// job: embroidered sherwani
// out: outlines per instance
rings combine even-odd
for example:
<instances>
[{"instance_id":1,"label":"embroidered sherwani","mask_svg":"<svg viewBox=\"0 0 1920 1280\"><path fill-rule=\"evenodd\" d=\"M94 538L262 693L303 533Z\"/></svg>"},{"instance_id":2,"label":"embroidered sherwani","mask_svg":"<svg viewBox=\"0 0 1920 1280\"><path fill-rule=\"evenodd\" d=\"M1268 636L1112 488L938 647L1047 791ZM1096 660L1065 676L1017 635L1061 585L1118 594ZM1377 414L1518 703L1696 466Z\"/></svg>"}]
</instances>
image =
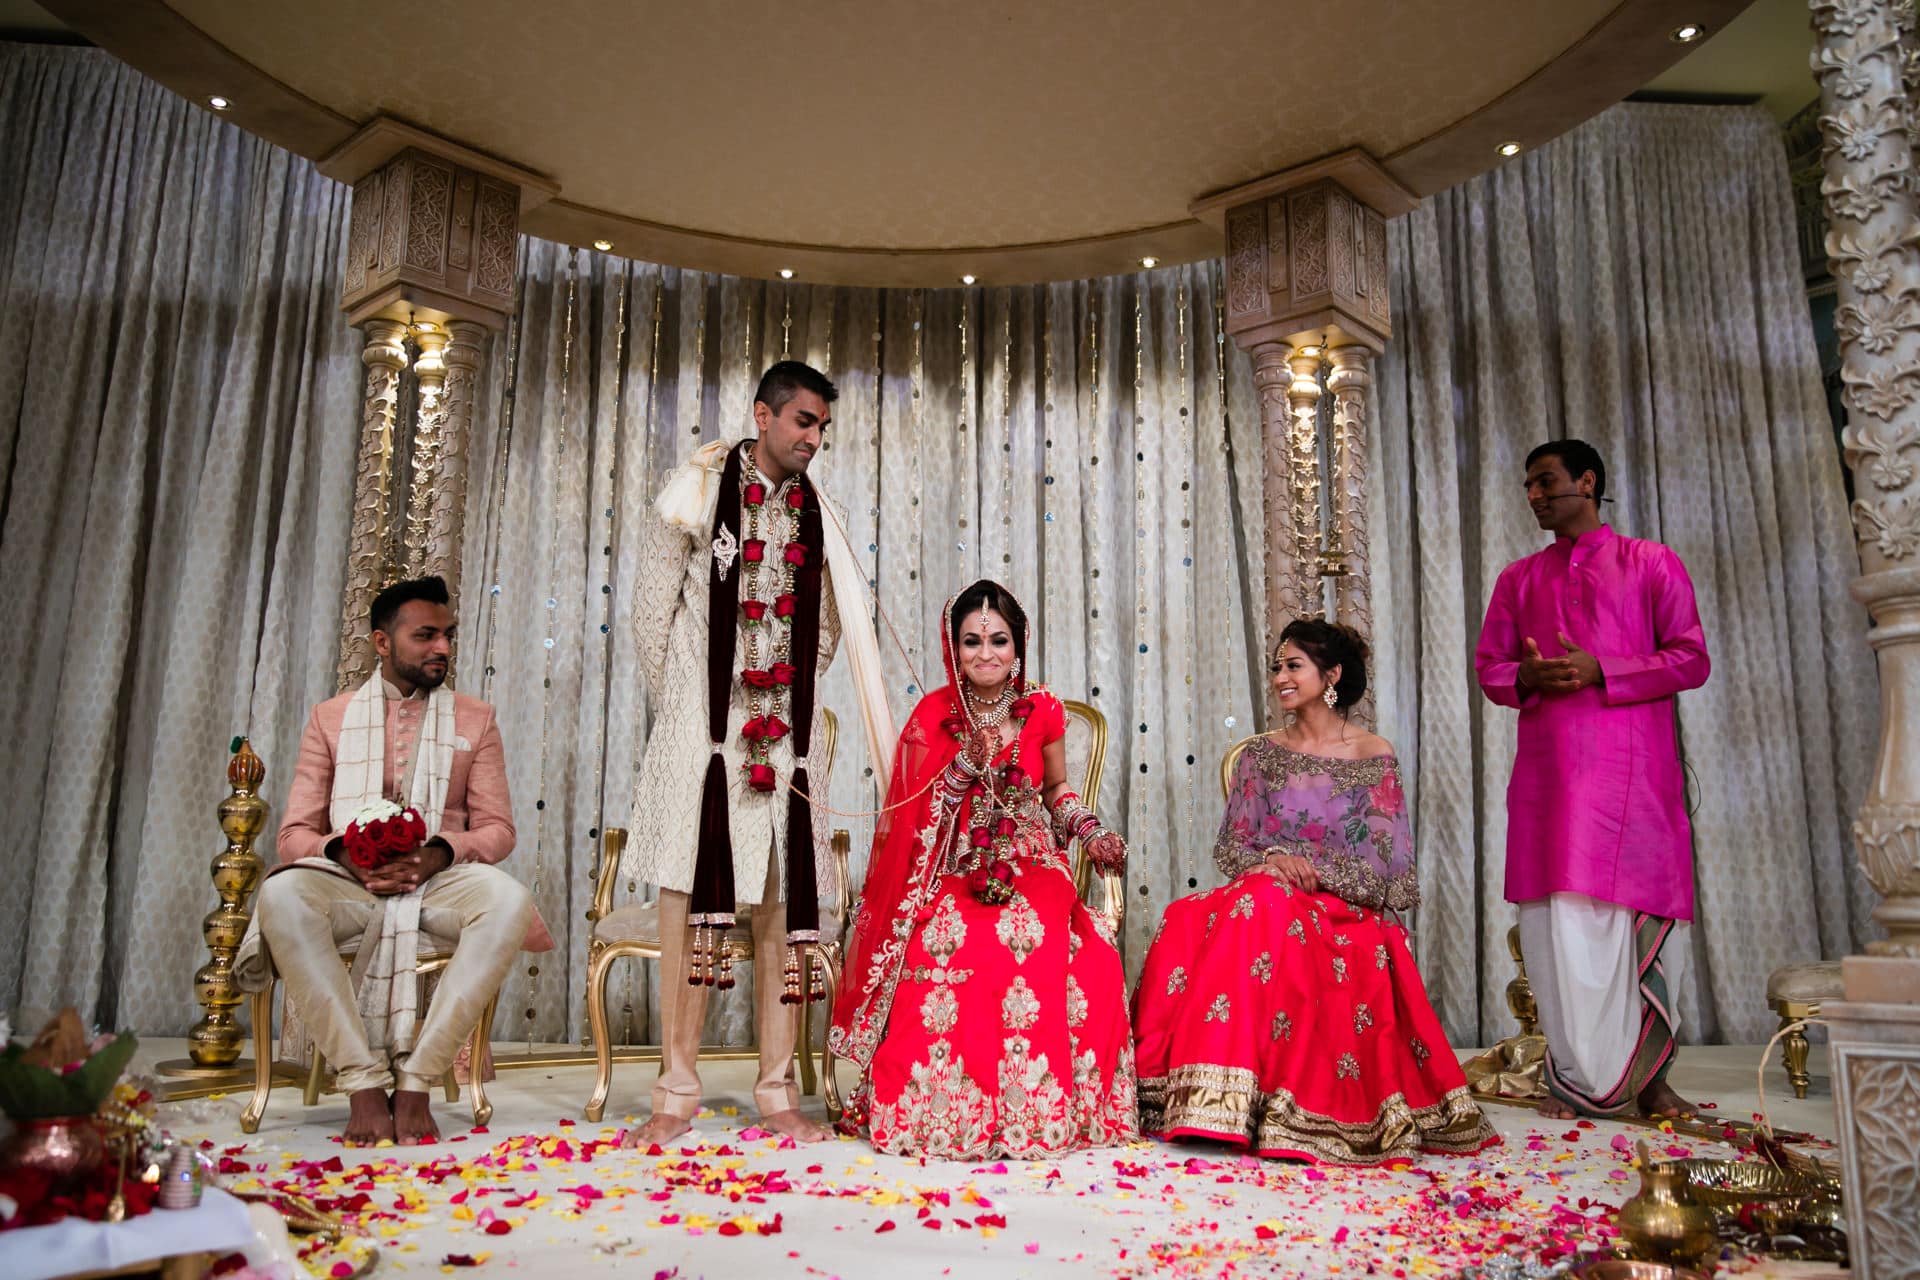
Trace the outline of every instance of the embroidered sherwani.
<instances>
[{"instance_id":1,"label":"embroidered sherwani","mask_svg":"<svg viewBox=\"0 0 1920 1280\"><path fill-rule=\"evenodd\" d=\"M693 885L702 784L712 750L707 724L710 538L667 525L649 508L636 590L635 627L641 671L647 682L654 713L633 799L624 869L640 881L687 894ZM772 792L754 791L745 781L746 744L739 731L750 717L748 691L738 678L747 665L747 624L742 610L736 641L731 704L724 744L736 897L744 904L760 903L771 863L777 884L786 862L787 793L784 785ZM838 643L839 622L828 572L823 570L818 671L824 676ZM825 895L832 887L827 815L818 805L812 809L816 851L816 892ZM816 789L826 784L824 700L816 696L810 735L813 757L808 766ZM795 765L793 734L775 741L767 755L783 785ZM778 573L762 572L759 598L770 606L780 589ZM771 491L766 506L784 510L789 483ZM736 562L732 576L744 601L747 577ZM713 511L709 505L703 527L711 527ZM777 900L785 900L786 886L781 882Z\"/></svg>"},{"instance_id":2,"label":"embroidered sherwani","mask_svg":"<svg viewBox=\"0 0 1920 1280\"><path fill-rule=\"evenodd\" d=\"M686 983L690 898L695 872L703 783L713 748L708 726L709 576L713 553L711 529L720 485L711 482L697 533L667 523L650 507L634 605L639 659L654 711L633 801L624 870L659 889L658 922L661 944L662 1066L653 1091L653 1111L691 1119L701 1103L697 1064L709 988ZM786 950L786 786L796 766L792 733L773 742L766 755L781 785L771 792L756 791L746 781L747 749L740 729L754 713L740 673L749 667L746 610L741 609L735 642L727 731L723 743L735 895L754 940L756 1022L759 1068L754 1097L764 1115L793 1108L799 1100L792 1079L797 1010L781 1004L780 966ZM823 676L836 650L840 625L827 572L823 567L817 672ZM813 806L816 885L797 891L825 895L832 887L825 811ZM825 789L824 706L816 696L809 739L815 758L807 762L815 789ZM758 597L749 596L743 565L736 560L730 576L742 600L758 598L770 607L781 589L779 572L760 572ZM726 451L705 448L682 467L720 472ZM767 486L766 509L785 514L791 481ZM770 662L762 627L760 663ZM769 541L769 568L780 544ZM771 700L763 693L759 709L766 713Z\"/></svg>"},{"instance_id":3,"label":"embroidered sherwani","mask_svg":"<svg viewBox=\"0 0 1920 1280\"><path fill-rule=\"evenodd\" d=\"M1554 1094L1583 1112L1606 1114L1624 1110L1669 1067L1677 1028L1672 996L1687 947L1665 945L1693 914L1692 848L1678 747L1675 694L1704 684L1711 668L1690 580L1677 554L1659 543L1624 537L1604 526L1554 544L1505 568L1495 586L1475 655L1480 685L1492 702L1520 709L1517 751L1508 791L1506 898L1518 903L1522 944L1549 1047L1546 1083ZM1528 638L1549 658L1564 653L1560 633L1596 657L1603 680L1571 693L1521 687L1517 676Z\"/></svg>"}]
</instances>

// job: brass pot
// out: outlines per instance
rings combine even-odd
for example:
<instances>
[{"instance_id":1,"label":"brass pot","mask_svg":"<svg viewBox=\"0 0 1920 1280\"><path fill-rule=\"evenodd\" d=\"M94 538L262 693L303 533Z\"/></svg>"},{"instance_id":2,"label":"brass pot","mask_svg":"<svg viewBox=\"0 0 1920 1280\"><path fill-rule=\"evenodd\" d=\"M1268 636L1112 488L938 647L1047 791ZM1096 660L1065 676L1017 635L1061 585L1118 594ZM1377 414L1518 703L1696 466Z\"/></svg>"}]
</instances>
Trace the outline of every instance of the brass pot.
<instances>
[{"instance_id":1,"label":"brass pot","mask_svg":"<svg viewBox=\"0 0 1920 1280\"><path fill-rule=\"evenodd\" d=\"M1692 1197L1683 1172L1668 1162L1643 1161L1641 1190L1621 1207L1616 1222L1624 1252L1639 1260L1689 1266L1718 1251L1718 1238L1712 1211Z\"/></svg>"},{"instance_id":2,"label":"brass pot","mask_svg":"<svg viewBox=\"0 0 1920 1280\"><path fill-rule=\"evenodd\" d=\"M0 1146L0 1169L38 1171L57 1185L65 1185L82 1179L99 1165L105 1153L105 1141L93 1116L76 1116L18 1120L12 1133Z\"/></svg>"}]
</instances>

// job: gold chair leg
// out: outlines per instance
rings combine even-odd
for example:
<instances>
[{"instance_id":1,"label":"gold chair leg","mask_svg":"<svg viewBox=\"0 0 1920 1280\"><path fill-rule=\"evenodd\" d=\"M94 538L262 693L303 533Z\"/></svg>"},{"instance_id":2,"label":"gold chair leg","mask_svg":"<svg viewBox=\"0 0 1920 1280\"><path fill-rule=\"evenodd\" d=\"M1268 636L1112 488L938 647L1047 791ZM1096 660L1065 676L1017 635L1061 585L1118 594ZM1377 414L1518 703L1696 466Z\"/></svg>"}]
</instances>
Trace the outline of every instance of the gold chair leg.
<instances>
[{"instance_id":1,"label":"gold chair leg","mask_svg":"<svg viewBox=\"0 0 1920 1280\"><path fill-rule=\"evenodd\" d=\"M1783 1060L1787 1075L1796 1097L1802 1099L1807 1097L1811 1079L1807 1066L1811 1047L1802 1028L1788 1033L1782 1040ZM1783 1028L1807 1015L1797 1007L1777 1005Z\"/></svg>"},{"instance_id":2,"label":"gold chair leg","mask_svg":"<svg viewBox=\"0 0 1920 1280\"><path fill-rule=\"evenodd\" d=\"M491 1032L497 1006L497 994L485 1006L473 1033L471 1044L469 1089L471 1096L474 1126L487 1126L494 1110L487 1096L484 1073L484 1054L491 1042Z\"/></svg>"},{"instance_id":3,"label":"gold chair leg","mask_svg":"<svg viewBox=\"0 0 1920 1280\"><path fill-rule=\"evenodd\" d=\"M821 1079L827 1112L831 1122L837 1122L844 1113L844 1108L838 1087L835 1069L836 1058L831 1048L829 1033L828 1042L822 1052ZM837 1003L837 984L840 965L840 946L831 942L822 948L822 959L825 976L826 1008L830 1011Z\"/></svg>"},{"instance_id":4,"label":"gold chair leg","mask_svg":"<svg viewBox=\"0 0 1920 1280\"><path fill-rule=\"evenodd\" d=\"M610 1090L612 1067L612 1048L606 1002L607 977L616 956L611 948L604 948L591 957L588 976L587 999L589 1023L595 1053L596 1069L594 1088L584 1109L585 1119L596 1124L602 1119Z\"/></svg>"},{"instance_id":5,"label":"gold chair leg","mask_svg":"<svg viewBox=\"0 0 1920 1280\"><path fill-rule=\"evenodd\" d=\"M811 1037L813 1019L812 1014L812 1001L804 997L811 989L811 968L820 961L815 946L805 946L800 949L799 966L799 980L802 997L798 1012L799 1026L797 1046L801 1092L804 1097L814 1095L818 1087Z\"/></svg>"},{"instance_id":6,"label":"gold chair leg","mask_svg":"<svg viewBox=\"0 0 1920 1280\"><path fill-rule=\"evenodd\" d=\"M442 1082L445 1100L449 1104L459 1102L460 1088L455 1067L450 1065L444 1074ZM477 1071L477 1063L472 1069Z\"/></svg>"},{"instance_id":7,"label":"gold chair leg","mask_svg":"<svg viewBox=\"0 0 1920 1280\"><path fill-rule=\"evenodd\" d=\"M306 1081L303 1090L303 1106L310 1107L316 1105L321 1094L326 1069L324 1057L316 1044L310 1042L311 1048L311 1061Z\"/></svg>"},{"instance_id":8,"label":"gold chair leg","mask_svg":"<svg viewBox=\"0 0 1920 1280\"><path fill-rule=\"evenodd\" d=\"M276 1045L272 1036L271 1021L273 983L271 979L265 989L252 994L251 1001L255 1063L253 1093L241 1116L241 1128L245 1134L256 1133L268 1103L273 1082Z\"/></svg>"}]
</instances>

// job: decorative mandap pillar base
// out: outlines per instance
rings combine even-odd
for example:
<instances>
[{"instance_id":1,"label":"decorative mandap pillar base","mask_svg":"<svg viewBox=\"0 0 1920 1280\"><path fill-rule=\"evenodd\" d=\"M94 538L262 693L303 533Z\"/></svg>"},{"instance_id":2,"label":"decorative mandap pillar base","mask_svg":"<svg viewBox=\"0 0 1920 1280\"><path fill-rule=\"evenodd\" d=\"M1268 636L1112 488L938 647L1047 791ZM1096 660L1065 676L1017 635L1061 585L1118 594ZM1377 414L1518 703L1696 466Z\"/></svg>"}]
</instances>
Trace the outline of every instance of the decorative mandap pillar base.
<instances>
[{"instance_id":1,"label":"decorative mandap pillar base","mask_svg":"<svg viewBox=\"0 0 1920 1280\"><path fill-rule=\"evenodd\" d=\"M1825 1004L1822 1015L1829 1028L1833 1086L1839 1123L1844 1200L1849 1220L1850 1273L1854 1280L1909 1280L1920 1275L1920 1003L1913 1003L1920 980L1920 961L1896 961L1908 970L1903 976L1881 966L1868 982L1904 982L1908 1003L1870 1003L1852 999L1859 971L1852 968L1859 958L1848 957L1849 1000Z\"/></svg>"}]
</instances>

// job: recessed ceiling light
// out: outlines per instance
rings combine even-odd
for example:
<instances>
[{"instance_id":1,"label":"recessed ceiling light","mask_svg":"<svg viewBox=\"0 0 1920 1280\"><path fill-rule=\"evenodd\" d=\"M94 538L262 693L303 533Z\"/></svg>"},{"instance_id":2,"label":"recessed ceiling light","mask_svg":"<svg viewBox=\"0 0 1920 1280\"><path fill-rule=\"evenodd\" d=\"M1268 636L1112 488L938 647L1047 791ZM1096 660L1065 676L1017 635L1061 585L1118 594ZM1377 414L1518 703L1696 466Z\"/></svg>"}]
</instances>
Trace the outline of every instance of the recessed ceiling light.
<instances>
[{"instance_id":1,"label":"recessed ceiling light","mask_svg":"<svg viewBox=\"0 0 1920 1280\"><path fill-rule=\"evenodd\" d=\"M1699 41L1706 33L1704 26L1696 23L1687 23L1673 29L1669 34L1669 39L1673 42L1681 44L1689 44Z\"/></svg>"},{"instance_id":2,"label":"recessed ceiling light","mask_svg":"<svg viewBox=\"0 0 1920 1280\"><path fill-rule=\"evenodd\" d=\"M1503 157L1511 157L1518 154L1522 148L1521 144L1516 141L1508 141L1498 145L1497 152Z\"/></svg>"},{"instance_id":3,"label":"recessed ceiling light","mask_svg":"<svg viewBox=\"0 0 1920 1280\"><path fill-rule=\"evenodd\" d=\"M976 281L976 277L971 274L963 274L960 278L962 285L973 285Z\"/></svg>"},{"instance_id":4,"label":"recessed ceiling light","mask_svg":"<svg viewBox=\"0 0 1920 1280\"><path fill-rule=\"evenodd\" d=\"M1157 264L1157 258L1152 256L1145 256L1140 259L1141 266L1146 269L1153 269Z\"/></svg>"},{"instance_id":5,"label":"recessed ceiling light","mask_svg":"<svg viewBox=\"0 0 1920 1280\"><path fill-rule=\"evenodd\" d=\"M231 105L230 100L222 96L214 95L208 99L209 105L217 111L226 111Z\"/></svg>"},{"instance_id":6,"label":"recessed ceiling light","mask_svg":"<svg viewBox=\"0 0 1920 1280\"><path fill-rule=\"evenodd\" d=\"M598 239L593 242L593 248L602 252L609 252L613 247L612 242L605 239Z\"/></svg>"},{"instance_id":7,"label":"recessed ceiling light","mask_svg":"<svg viewBox=\"0 0 1920 1280\"><path fill-rule=\"evenodd\" d=\"M795 274L794 270L789 268L781 268L778 275L784 280L791 280Z\"/></svg>"}]
</instances>

